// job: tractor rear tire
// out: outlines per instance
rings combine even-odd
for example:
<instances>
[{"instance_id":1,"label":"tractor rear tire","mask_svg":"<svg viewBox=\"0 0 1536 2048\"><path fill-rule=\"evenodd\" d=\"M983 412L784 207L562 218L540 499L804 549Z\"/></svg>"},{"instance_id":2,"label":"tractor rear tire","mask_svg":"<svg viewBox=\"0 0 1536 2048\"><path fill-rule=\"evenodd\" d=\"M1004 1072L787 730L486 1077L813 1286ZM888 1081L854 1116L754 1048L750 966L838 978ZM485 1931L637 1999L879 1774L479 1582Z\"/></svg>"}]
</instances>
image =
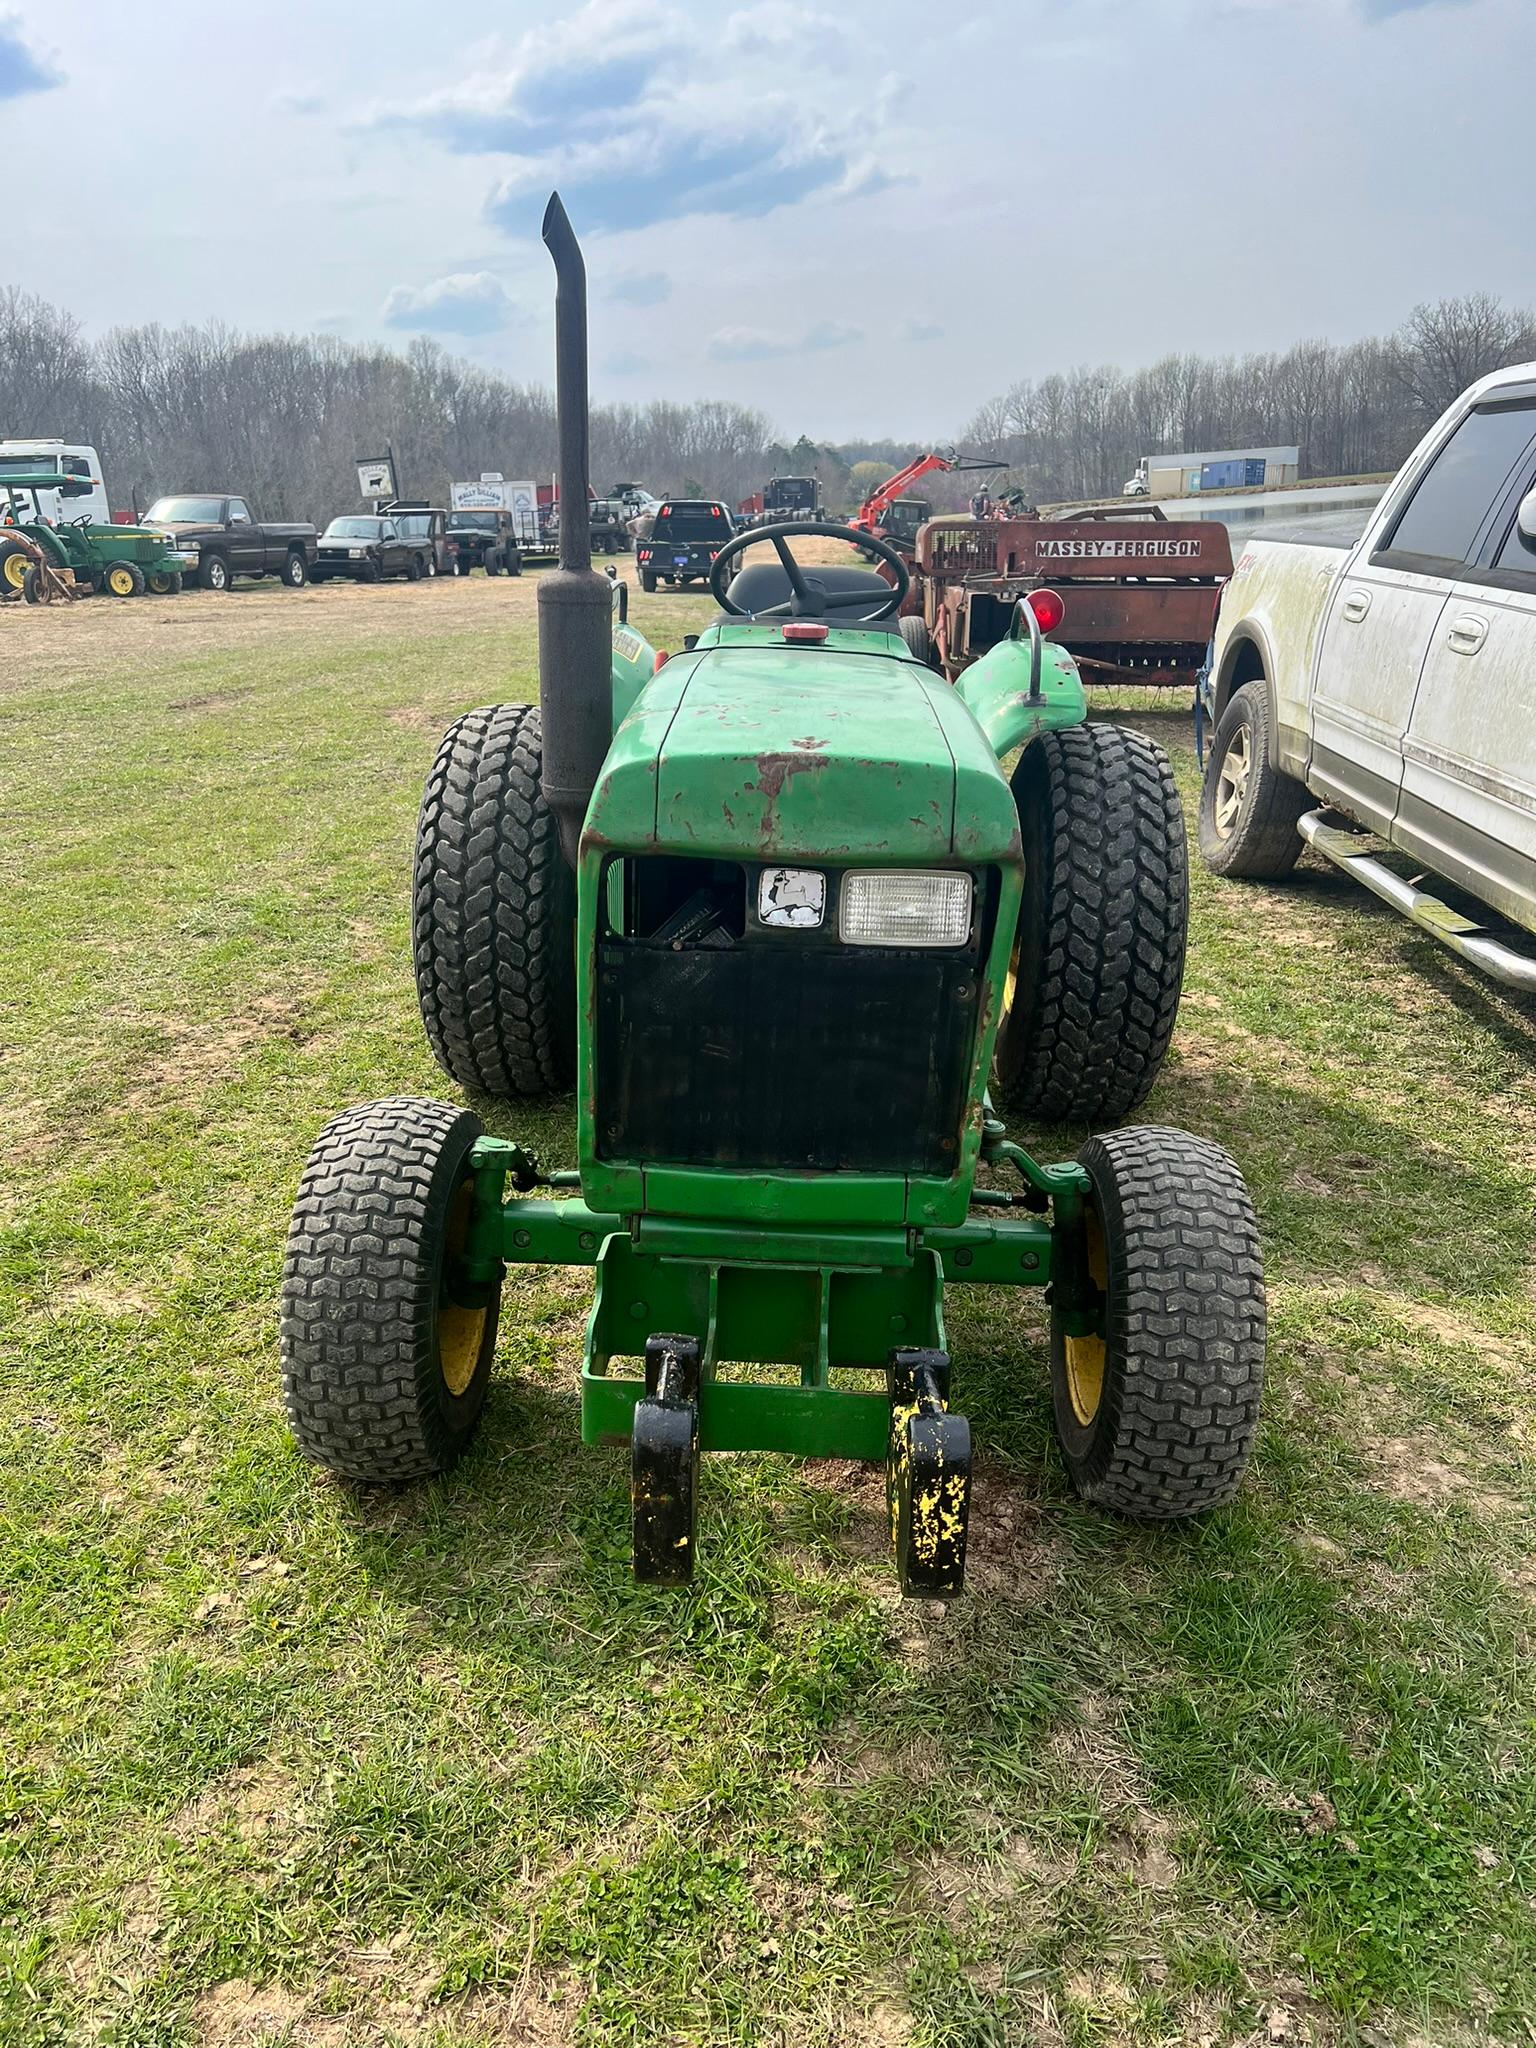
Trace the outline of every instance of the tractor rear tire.
<instances>
[{"instance_id":1,"label":"tractor rear tire","mask_svg":"<svg viewBox=\"0 0 1536 2048\"><path fill-rule=\"evenodd\" d=\"M575 945L575 879L562 854L556 820L543 799L541 717L537 707L506 704L468 712L446 732L426 784L419 817L413 883L413 943L417 988L426 1034L438 1063L466 1089L497 1097L538 1097L564 1092L574 1078L576 1025Z\"/></svg>"},{"instance_id":2,"label":"tractor rear tire","mask_svg":"<svg viewBox=\"0 0 1536 2048\"><path fill-rule=\"evenodd\" d=\"M462 1242L471 1200L470 1150L484 1128L474 1113L427 1100L393 1098L349 1110L333 1121L316 1142L302 1176L289 1232L280 1312L284 1400L290 1425L302 1454L344 1479L371 1484L397 1483L446 1472L468 1447L483 1409L496 1339L501 1280L479 1294L453 1291L452 1254Z\"/></svg>"},{"instance_id":3,"label":"tractor rear tire","mask_svg":"<svg viewBox=\"0 0 1536 2048\"><path fill-rule=\"evenodd\" d=\"M1038 1122L1116 1123L1130 1114L1150 1092L1169 1043L1179 1003L1186 940L1188 877L1183 813L1167 756L1147 737L1117 725L1091 724L1046 734L1027 748L1011 780L1022 830L1026 871L1012 973L1000 1023L995 1063L1000 1099L1016 1112Z\"/></svg>"},{"instance_id":4,"label":"tractor rear tire","mask_svg":"<svg viewBox=\"0 0 1536 2048\"><path fill-rule=\"evenodd\" d=\"M1270 765L1270 706L1264 681L1246 683L1232 697L1217 724L1204 772L1198 815L1198 845L1205 864L1214 873L1237 879L1278 880L1293 870L1304 846L1296 824L1313 800L1305 785Z\"/></svg>"},{"instance_id":5,"label":"tractor rear tire","mask_svg":"<svg viewBox=\"0 0 1536 2048\"><path fill-rule=\"evenodd\" d=\"M13 541L0 541L0 586L13 595L23 593L27 569L31 564L31 559L27 552Z\"/></svg>"},{"instance_id":6,"label":"tractor rear tire","mask_svg":"<svg viewBox=\"0 0 1536 2048\"><path fill-rule=\"evenodd\" d=\"M1053 1312L1050 1343L1056 1433L1075 1488L1085 1499L1133 1519L1160 1520L1192 1516L1228 1502L1239 1488L1256 1433L1263 1383L1266 1309L1257 1226L1246 1187L1234 1161L1221 1146L1178 1130L1144 1126L1089 1138L1077 1155L1093 1181L1087 1207L1089 1269L1104 1295L1101 1328L1088 1336L1067 1337Z\"/></svg>"}]
</instances>

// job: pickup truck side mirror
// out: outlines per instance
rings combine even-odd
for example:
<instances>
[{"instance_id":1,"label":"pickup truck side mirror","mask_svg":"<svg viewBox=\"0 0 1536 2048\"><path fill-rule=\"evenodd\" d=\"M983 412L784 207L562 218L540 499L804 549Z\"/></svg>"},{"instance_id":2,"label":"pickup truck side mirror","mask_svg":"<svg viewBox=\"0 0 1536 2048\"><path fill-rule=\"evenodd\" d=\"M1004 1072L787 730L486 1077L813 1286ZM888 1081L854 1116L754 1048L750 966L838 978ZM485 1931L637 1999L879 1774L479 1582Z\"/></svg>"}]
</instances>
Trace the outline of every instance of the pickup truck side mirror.
<instances>
[{"instance_id":1,"label":"pickup truck side mirror","mask_svg":"<svg viewBox=\"0 0 1536 2048\"><path fill-rule=\"evenodd\" d=\"M1521 541L1528 550L1536 553L1536 488L1524 497L1518 508L1516 524Z\"/></svg>"}]
</instances>

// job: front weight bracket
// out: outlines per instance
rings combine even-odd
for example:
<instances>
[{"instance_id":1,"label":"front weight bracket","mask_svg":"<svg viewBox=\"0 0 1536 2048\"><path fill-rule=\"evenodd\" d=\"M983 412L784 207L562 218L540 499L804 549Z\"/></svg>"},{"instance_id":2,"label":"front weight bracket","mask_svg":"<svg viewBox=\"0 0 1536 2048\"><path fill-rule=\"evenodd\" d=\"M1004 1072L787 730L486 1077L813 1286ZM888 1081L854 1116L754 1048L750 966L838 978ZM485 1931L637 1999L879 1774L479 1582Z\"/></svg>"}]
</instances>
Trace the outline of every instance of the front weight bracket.
<instances>
[{"instance_id":1,"label":"front weight bracket","mask_svg":"<svg viewBox=\"0 0 1536 2048\"><path fill-rule=\"evenodd\" d=\"M892 1406L887 1468L888 1504L895 1561L902 1592L908 1596L947 1599L963 1592L972 1466L969 1422L947 1410L950 1373L949 1355L937 1350L897 1349L889 1353L888 1374Z\"/></svg>"},{"instance_id":2,"label":"front weight bracket","mask_svg":"<svg viewBox=\"0 0 1536 2048\"><path fill-rule=\"evenodd\" d=\"M693 1576L699 1443L698 1408L700 1353L697 1339L680 1335L651 1335L645 1345L646 1396L635 1403L633 1414L631 1479L634 1577L639 1584L686 1585Z\"/></svg>"}]
</instances>

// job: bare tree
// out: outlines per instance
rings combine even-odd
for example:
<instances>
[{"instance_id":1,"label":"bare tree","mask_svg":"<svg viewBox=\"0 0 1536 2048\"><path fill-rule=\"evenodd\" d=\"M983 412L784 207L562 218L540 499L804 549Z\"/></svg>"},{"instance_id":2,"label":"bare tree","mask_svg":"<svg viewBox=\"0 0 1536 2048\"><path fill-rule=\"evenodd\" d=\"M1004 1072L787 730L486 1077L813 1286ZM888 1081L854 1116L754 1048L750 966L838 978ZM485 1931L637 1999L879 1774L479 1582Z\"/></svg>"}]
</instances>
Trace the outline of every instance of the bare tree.
<instances>
[{"instance_id":1,"label":"bare tree","mask_svg":"<svg viewBox=\"0 0 1536 2048\"><path fill-rule=\"evenodd\" d=\"M1530 311L1507 307L1486 291L1417 306L1392 341L1391 371L1409 398L1420 420L1427 425L1447 407L1460 391L1481 375L1536 355L1536 321Z\"/></svg>"}]
</instances>

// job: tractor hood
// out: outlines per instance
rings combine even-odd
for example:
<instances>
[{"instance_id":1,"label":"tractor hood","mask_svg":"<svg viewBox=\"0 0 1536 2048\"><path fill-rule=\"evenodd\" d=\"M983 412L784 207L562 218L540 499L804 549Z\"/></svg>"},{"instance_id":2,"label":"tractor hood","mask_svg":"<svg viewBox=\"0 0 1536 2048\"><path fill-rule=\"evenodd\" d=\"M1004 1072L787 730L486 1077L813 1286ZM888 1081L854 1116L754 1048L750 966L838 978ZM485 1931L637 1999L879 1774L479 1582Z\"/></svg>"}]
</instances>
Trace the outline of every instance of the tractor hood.
<instances>
[{"instance_id":1,"label":"tractor hood","mask_svg":"<svg viewBox=\"0 0 1536 2048\"><path fill-rule=\"evenodd\" d=\"M798 857L912 866L1019 858L1018 823L1011 792L974 717L941 679L907 655L787 646L775 635L758 644L717 646L671 660L647 683L617 733L588 811L586 844L760 860Z\"/></svg>"}]
</instances>

